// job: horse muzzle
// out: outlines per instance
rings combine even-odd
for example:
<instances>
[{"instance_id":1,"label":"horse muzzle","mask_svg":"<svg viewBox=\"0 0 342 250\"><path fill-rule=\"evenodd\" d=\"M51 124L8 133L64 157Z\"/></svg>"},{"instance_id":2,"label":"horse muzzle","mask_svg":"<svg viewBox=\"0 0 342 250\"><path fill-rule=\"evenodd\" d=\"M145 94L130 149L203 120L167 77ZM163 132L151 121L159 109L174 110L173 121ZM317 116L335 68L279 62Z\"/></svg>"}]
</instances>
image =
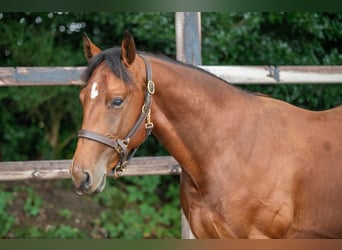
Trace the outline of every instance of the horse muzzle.
<instances>
[{"instance_id":1,"label":"horse muzzle","mask_svg":"<svg viewBox=\"0 0 342 250\"><path fill-rule=\"evenodd\" d=\"M90 171L84 170L74 165L72 165L70 169L70 172L75 189L76 193L80 195L87 194L89 195L102 192L106 184L106 174L105 172L101 173L94 173L94 174Z\"/></svg>"}]
</instances>

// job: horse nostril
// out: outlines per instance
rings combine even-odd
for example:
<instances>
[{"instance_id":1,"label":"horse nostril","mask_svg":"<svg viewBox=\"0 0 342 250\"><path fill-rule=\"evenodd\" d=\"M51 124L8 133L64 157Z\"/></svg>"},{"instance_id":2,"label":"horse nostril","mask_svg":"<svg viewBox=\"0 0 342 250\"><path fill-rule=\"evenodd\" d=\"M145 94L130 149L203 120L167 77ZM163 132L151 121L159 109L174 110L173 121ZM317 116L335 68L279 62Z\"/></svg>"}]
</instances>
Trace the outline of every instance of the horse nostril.
<instances>
[{"instance_id":1,"label":"horse nostril","mask_svg":"<svg viewBox=\"0 0 342 250\"><path fill-rule=\"evenodd\" d=\"M85 187L87 188L91 185L92 181L90 173L89 173L85 171L84 174L84 180L83 182Z\"/></svg>"}]
</instances>

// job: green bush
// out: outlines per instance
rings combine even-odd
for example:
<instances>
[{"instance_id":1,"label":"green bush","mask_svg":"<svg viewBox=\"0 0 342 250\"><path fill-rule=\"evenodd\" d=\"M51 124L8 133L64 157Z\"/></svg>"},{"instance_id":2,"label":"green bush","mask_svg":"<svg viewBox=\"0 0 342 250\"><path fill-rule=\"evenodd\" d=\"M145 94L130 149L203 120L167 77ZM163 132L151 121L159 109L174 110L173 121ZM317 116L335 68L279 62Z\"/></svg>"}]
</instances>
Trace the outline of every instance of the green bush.
<instances>
[{"instance_id":1,"label":"green bush","mask_svg":"<svg viewBox=\"0 0 342 250\"><path fill-rule=\"evenodd\" d=\"M125 177L125 185L121 191L117 186L116 183L111 185L95 198L93 199L106 205L106 209L102 211L98 219L94 223L95 227L100 227L106 230L106 234L108 238L123 238L127 239L142 238L180 238L180 212L178 195L179 191L177 185L173 184L172 177L150 176L144 177ZM171 186L164 186L169 184Z\"/></svg>"}]
</instances>

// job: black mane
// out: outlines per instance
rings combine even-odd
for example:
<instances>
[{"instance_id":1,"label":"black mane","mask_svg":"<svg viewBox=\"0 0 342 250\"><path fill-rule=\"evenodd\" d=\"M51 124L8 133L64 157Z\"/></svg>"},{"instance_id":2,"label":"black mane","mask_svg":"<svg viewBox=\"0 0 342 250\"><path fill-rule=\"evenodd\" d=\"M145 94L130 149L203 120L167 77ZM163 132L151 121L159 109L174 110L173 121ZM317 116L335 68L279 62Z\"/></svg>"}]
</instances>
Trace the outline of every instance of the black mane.
<instances>
[{"instance_id":1,"label":"black mane","mask_svg":"<svg viewBox=\"0 0 342 250\"><path fill-rule=\"evenodd\" d=\"M88 82L95 69L104 61L114 74L116 76L124 81L124 82L129 84L132 83L132 78L131 76L125 67L121 60L121 48L117 47L115 47L103 51L92 58L90 60L86 69L83 73L82 76L82 80L86 83Z\"/></svg>"}]
</instances>

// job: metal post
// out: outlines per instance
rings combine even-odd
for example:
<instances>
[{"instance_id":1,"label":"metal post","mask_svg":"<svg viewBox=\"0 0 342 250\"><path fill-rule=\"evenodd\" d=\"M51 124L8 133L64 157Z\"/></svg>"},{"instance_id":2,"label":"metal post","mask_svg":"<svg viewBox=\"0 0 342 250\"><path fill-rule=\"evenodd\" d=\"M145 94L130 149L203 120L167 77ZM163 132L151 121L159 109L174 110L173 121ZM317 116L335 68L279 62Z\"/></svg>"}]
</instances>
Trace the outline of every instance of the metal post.
<instances>
[{"instance_id":1,"label":"metal post","mask_svg":"<svg viewBox=\"0 0 342 250\"><path fill-rule=\"evenodd\" d=\"M187 63L195 65L202 65L201 52L201 19L200 12L176 12L175 20L176 26L176 46L177 60ZM196 239L192 233L187 220L182 210L181 214L182 226L182 239Z\"/></svg>"}]
</instances>

